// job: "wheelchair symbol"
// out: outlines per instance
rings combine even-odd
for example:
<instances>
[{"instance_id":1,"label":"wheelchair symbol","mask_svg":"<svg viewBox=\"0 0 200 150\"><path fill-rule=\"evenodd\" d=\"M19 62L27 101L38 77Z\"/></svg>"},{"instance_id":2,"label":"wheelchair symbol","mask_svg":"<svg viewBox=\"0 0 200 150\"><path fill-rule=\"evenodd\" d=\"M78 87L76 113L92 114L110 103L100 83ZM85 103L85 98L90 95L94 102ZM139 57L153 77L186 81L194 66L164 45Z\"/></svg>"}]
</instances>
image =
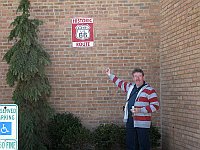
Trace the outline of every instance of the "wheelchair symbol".
<instances>
[{"instance_id":1,"label":"wheelchair symbol","mask_svg":"<svg viewBox=\"0 0 200 150\"><path fill-rule=\"evenodd\" d=\"M0 122L0 135L11 135L11 122Z\"/></svg>"},{"instance_id":2,"label":"wheelchair symbol","mask_svg":"<svg viewBox=\"0 0 200 150\"><path fill-rule=\"evenodd\" d=\"M8 129L4 126L6 125L4 123L2 129L1 127L1 131L3 134L7 134L5 133L9 132Z\"/></svg>"}]
</instances>

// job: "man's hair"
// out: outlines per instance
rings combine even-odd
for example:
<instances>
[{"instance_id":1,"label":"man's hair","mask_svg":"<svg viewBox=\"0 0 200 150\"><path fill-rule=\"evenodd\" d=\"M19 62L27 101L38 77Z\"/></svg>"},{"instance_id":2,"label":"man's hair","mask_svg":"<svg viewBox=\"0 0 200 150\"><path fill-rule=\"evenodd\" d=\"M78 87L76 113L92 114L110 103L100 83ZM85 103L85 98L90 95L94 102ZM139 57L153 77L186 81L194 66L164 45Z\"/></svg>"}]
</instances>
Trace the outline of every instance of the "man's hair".
<instances>
[{"instance_id":1,"label":"man's hair","mask_svg":"<svg viewBox=\"0 0 200 150\"><path fill-rule=\"evenodd\" d=\"M142 69L138 68L134 68L133 72L132 70L132 75L137 72L142 73L143 77L144 75L144 73Z\"/></svg>"}]
</instances>

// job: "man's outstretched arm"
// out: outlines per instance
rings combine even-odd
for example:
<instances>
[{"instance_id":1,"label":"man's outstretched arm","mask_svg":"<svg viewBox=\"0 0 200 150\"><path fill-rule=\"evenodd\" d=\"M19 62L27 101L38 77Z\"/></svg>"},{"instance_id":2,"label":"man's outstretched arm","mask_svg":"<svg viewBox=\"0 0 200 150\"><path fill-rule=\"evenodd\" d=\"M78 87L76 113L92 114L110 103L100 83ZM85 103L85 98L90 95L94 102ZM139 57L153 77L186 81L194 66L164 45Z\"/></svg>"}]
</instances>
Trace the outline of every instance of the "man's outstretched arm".
<instances>
[{"instance_id":1,"label":"man's outstretched arm","mask_svg":"<svg viewBox=\"0 0 200 150\"><path fill-rule=\"evenodd\" d=\"M129 88L129 86L133 83L128 82L124 82L124 81L118 78L118 77L111 73L111 72L110 68L107 68L106 71L106 73L110 79L111 80L115 83L115 85L121 89L122 91L127 92Z\"/></svg>"}]
</instances>

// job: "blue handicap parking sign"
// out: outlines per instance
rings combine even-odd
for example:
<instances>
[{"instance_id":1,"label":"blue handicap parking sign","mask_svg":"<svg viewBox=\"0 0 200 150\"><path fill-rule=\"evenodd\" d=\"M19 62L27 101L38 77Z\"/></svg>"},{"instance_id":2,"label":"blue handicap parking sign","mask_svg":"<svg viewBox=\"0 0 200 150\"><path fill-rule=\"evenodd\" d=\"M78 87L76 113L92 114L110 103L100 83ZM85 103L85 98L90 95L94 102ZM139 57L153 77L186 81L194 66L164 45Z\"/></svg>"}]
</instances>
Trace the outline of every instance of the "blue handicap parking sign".
<instances>
[{"instance_id":1,"label":"blue handicap parking sign","mask_svg":"<svg viewBox=\"0 0 200 150\"><path fill-rule=\"evenodd\" d=\"M12 129L11 128L12 126L12 122L0 122L0 135L11 135L12 133Z\"/></svg>"}]
</instances>

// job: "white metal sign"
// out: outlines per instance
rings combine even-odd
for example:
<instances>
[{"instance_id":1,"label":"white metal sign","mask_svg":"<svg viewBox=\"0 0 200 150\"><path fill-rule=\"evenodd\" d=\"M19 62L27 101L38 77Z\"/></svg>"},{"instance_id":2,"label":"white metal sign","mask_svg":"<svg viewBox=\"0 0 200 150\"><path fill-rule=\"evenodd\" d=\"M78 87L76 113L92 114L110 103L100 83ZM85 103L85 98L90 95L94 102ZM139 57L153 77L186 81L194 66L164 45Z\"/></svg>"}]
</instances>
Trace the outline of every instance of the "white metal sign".
<instances>
[{"instance_id":1,"label":"white metal sign","mask_svg":"<svg viewBox=\"0 0 200 150\"><path fill-rule=\"evenodd\" d=\"M0 150L18 150L18 106L15 104L0 104Z\"/></svg>"}]
</instances>

